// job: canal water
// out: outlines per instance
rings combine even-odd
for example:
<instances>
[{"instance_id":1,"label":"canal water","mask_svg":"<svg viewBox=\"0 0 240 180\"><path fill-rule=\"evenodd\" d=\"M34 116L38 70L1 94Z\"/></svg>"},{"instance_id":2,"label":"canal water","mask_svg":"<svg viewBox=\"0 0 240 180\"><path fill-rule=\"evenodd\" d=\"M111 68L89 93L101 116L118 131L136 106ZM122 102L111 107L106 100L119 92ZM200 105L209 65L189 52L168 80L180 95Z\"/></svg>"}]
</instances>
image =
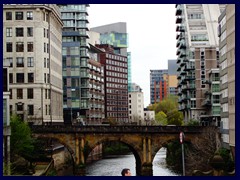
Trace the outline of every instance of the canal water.
<instances>
[{"instance_id":1,"label":"canal water","mask_svg":"<svg viewBox=\"0 0 240 180\"><path fill-rule=\"evenodd\" d=\"M121 170L124 168L128 168L131 170L132 176L136 176L136 171L135 158L133 154L129 154L131 155L125 155L109 156L106 158L91 163L91 164L87 165L86 172L86 176L121 176ZM179 176L179 174L175 173L169 169L167 168L165 160L166 156L166 150L163 148L159 150L159 151L154 158L153 165L153 176Z\"/></svg>"}]
</instances>

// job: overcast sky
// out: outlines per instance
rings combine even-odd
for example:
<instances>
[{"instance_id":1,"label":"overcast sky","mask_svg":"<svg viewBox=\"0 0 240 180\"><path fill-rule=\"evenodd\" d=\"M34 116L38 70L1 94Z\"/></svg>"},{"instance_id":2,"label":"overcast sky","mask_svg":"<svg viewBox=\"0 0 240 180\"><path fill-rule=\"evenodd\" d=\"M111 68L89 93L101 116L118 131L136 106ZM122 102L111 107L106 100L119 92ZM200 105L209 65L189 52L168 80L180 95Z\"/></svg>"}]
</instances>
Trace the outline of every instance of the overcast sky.
<instances>
[{"instance_id":1,"label":"overcast sky","mask_svg":"<svg viewBox=\"0 0 240 180\"><path fill-rule=\"evenodd\" d=\"M175 4L90 4L89 11L89 16L90 28L103 25L119 22L127 22L127 32L129 36L129 43L128 52L131 52L132 82L136 83L143 89L144 97L144 107L148 106L150 103L150 69L167 69L169 59L176 59L176 26L175 22L176 18L175 13Z\"/></svg>"}]
</instances>

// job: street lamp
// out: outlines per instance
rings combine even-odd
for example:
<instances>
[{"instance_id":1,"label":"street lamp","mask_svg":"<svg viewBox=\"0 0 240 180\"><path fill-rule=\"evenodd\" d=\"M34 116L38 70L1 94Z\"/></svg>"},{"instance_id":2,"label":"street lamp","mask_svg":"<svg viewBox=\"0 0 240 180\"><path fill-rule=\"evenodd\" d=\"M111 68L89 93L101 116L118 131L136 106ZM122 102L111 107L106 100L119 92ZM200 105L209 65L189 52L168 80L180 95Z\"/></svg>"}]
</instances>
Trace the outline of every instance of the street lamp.
<instances>
[{"instance_id":1,"label":"street lamp","mask_svg":"<svg viewBox=\"0 0 240 180\"><path fill-rule=\"evenodd\" d=\"M71 89L71 93L72 91L71 96L71 123L73 123L73 120L72 113L73 115L72 110L73 102L72 101L73 97L72 99L73 95L72 95L74 91L75 93L75 89Z\"/></svg>"}]
</instances>

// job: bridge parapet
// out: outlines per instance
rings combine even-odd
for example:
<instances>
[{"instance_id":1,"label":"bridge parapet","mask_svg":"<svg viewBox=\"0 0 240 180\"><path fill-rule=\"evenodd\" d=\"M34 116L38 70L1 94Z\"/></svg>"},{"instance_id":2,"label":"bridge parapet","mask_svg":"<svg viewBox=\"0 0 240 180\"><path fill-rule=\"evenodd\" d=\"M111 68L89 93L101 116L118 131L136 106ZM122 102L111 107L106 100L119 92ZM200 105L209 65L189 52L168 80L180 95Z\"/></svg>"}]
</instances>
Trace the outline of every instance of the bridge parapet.
<instances>
[{"instance_id":1,"label":"bridge parapet","mask_svg":"<svg viewBox=\"0 0 240 180\"><path fill-rule=\"evenodd\" d=\"M175 134L181 132L181 131L185 133L200 133L207 129L209 127L197 126L135 126L131 125L127 126L100 126L102 125L96 126L90 126L92 125L86 126L75 126L67 125L69 126L64 125L44 126L35 125L31 126L32 131L36 133L120 133L124 132L129 133L168 133ZM213 128L215 127L210 127Z\"/></svg>"}]
</instances>

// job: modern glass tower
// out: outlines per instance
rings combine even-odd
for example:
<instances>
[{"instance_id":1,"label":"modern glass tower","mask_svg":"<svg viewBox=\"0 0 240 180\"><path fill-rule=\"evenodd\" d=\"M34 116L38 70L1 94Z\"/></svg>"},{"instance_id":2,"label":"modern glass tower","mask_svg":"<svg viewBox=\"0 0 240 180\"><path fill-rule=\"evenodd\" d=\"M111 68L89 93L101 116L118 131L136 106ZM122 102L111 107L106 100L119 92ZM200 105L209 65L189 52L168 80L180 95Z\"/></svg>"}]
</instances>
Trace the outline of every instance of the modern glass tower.
<instances>
[{"instance_id":1,"label":"modern glass tower","mask_svg":"<svg viewBox=\"0 0 240 180\"><path fill-rule=\"evenodd\" d=\"M63 75L63 98L64 120L65 123L73 123L74 119L81 118L86 119L86 112L89 107L88 105L89 103L88 89L85 88L85 86L81 86L81 83L84 83L87 76L88 68L89 52L88 54L89 46L87 40L89 37L87 32L89 31L88 24L88 4L59 4L61 12L61 18L64 24L63 28L62 37L62 49L63 69L62 67Z\"/></svg>"}]
</instances>

